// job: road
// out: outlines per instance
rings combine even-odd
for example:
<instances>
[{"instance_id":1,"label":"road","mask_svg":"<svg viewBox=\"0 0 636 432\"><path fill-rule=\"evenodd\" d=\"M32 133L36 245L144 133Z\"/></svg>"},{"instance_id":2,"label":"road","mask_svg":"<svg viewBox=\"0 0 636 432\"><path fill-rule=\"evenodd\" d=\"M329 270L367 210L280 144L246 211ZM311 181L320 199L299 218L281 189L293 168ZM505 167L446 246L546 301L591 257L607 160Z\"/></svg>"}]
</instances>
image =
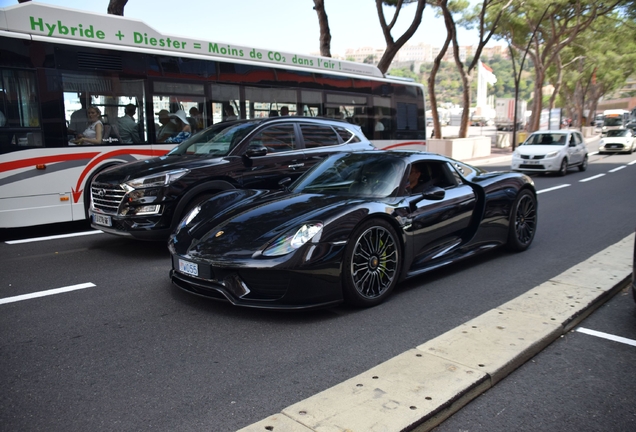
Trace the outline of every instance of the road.
<instances>
[{"instance_id":1,"label":"road","mask_svg":"<svg viewBox=\"0 0 636 432\"><path fill-rule=\"evenodd\" d=\"M233 431L249 425L435 337L523 293L631 234L635 228L636 155L592 155L587 172L571 171L564 177L533 175L539 194L539 227L533 246L524 253L512 254L499 250L400 284L388 302L367 311L342 306L314 312L286 313L248 310L191 296L172 287L167 275L171 264L165 244L138 242L101 233L21 243L0 243L0 252L3 268L0 289L0 429L37 431L126 430ZM595 424L610 424L609 430L627 430L621 426L633 424L636 413L633 366L634 347L608 342L577 331L560 340L440 426L439 430L597 430ZM619 295L581 325L635 340L636 306L628 295ZM83 289L4 303L7 299L82 284ZM50 234L45 229L2 232L4 240ZM82 224L54 228L80 232L86 229ZM490 170L508 167L491 165Z\"/></svg>"}]
</instances>

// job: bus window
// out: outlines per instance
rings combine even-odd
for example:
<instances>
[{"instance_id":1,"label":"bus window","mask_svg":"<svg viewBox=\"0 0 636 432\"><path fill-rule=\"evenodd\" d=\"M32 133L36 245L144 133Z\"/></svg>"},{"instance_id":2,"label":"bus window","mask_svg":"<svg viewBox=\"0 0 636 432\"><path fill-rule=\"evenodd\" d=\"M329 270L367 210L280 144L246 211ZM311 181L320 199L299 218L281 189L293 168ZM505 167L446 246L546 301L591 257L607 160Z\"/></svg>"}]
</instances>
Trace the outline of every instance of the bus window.
<instances>
[{"instance_id":1,"label":"bus window","mask_svg":"<svg viewBox=\"0 0 636 432\"><path fill-rule=\"evenodd\" d=\"M0 70L0 146L20 146L43 147L42 135L40 129L40 120L37 99L35 74L29 71L9 70Z\"/></svg>"},{"instance_id":2,"label":"bus window","mask_svg":"<svg viewBox=\"0 0 636 432\"><path fill-rule=\"evenodd\" d=\"M301 109L297 113L297 115L305 116L310 117L317 117L323 115L323 110L322 93L320 92L303 90L299 93L301 93L301 98L300 105Z\"/></svg>"},{"instance_id":3,"label":"bus window","mask_svg":"<svg viewBox=\"0 0 636 432\"><path fill-rule=\"evenodd\" d=\"M365 96L354 95L332 94L326 94L325 115L332 118L345 120L351 123L356 123L357 119L356 115L359 115L367 104L369 99Z\"/></svg>"},{"instance_id":4,"label":"bus window","mask_svg":"<svg viewBox=\"0 0 636 432\"><path fill-rule=\"evenodd\" d=\"M190 125L192 133L196 133L207 125L205 114L206 99L203 84L187 83L181 83L157 81L153 83L153 109L156 135L163 125L160 118L160 111L166 111L169 113L175 113L179 110L183 110L186 114L187 119ZM165 137L156 136L151 140L159 142L163 142ZM172 131L171 135L174 136L179 131Z\"/></svg>"},{"instance_id":5,"label":"bus window","mask_svg":"<svg viewBox=\"0 0 636 432\"><path fill-rule=\"evenodd\" d=\"M374 122L374 131L373 135L374 139L389 139L392 128L391 113L391 98L376 97L373 98L374 102L375 117Z\"/></svg>"},{"instance_id":6,"label":"bus window","mask_svg":"<svg viewBox=\"0 0 636 432\"><path fill-rule=\"evenodd\" d=\"M245 87L245 92L246 106L249 107L247 114L247 118L259 118L280 116L282 110L284 115L296 115L297 109L296 94L296 90L277 88L265 88Z\"/></svg>"},{"instance_id":7,"label":"bus window","mask_svg":"<svg viewBox=\"0 0 636 432\"><path fill-rule=\"evenodd\" d=\"M223 121L236 120L243 117L241 114L242 111L240 103L240 93L239 86L233 85L211 84L210 87L210 91L212 102L212 106L211 110L212 114L212 123L215 124Z\"/></svg>"},{"instance_id":8,"label":"bus window","mask_svg":"<svg viewBox=\"0 0 636 432\"><path fill-rule=\"evenodd\" d=\"M141 143L147 141L147 132L144 107L144 85L143 80L131 80L121 79L116 76L99 76L67 74L63 73L62 76L65 113L69 145L73 145L73 140L88 128L88 120L86 112L88 107L93 106L99 109L101 113L101 121L103 125L102 144L123 144ZM125 118L127 105L133 105L135 109L131 120Z\"/></svg>"}]
</instances>

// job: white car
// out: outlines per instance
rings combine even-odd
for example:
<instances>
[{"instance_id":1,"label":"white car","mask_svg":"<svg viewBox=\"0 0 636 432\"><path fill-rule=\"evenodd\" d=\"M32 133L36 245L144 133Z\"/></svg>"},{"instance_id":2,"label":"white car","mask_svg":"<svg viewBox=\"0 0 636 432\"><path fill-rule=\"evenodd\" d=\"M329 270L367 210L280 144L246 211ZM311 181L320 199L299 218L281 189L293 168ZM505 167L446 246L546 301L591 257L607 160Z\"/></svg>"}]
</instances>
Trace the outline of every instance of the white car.
<instances>
[{"instance_id":1,"label":"white car","mask_svg":"<svg viewBox=\"0 0 636 432\"><path fill-rule=\"evenodd\" d=\"M620 152L626 152L630 154L633 152L636 146L636 138L633 131L630 129L616 129L607 131L607 133L601 140L599 144L599 153Z\"/></svg>"},{"instance_id":2,"label":"white car","mask_svg":"<svg viewBox=\"0 0 636 432\"><path fill-rule=\"evenodd\" d=\"M513 152L511 169L515 171L532 172L553 172L564 176L569 168L577 166L580 171L586 171L588 163L588 153L581 133L573 130L548 130L534 132Z\"/></svg>"}]
</instances>

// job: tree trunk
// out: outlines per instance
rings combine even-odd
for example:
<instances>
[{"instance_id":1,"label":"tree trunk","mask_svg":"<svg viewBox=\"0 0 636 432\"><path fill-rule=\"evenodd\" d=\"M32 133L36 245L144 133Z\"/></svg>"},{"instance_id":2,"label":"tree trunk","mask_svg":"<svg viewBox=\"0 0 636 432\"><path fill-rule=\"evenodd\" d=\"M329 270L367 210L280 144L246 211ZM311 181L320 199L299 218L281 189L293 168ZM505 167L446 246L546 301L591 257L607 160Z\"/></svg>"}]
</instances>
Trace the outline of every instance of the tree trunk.
<instances>
[{"instance_id":1,"label":"tree trunk","mask_svg":"<svg viewBox=\"0 0 636 432\"><path fill-rule=\"evenodd\" d=\"M114 15L123 16L124 14L124 8L128 0L109 0L109 4L107 9L107 13L110 14Z\"/></svg>"},{"instance_id":2,"label":"tree trunk","mask_svg":"<svg viewBox=\"0 0 636 432\"><path fill-rule=\"evenodd\" d=\"M331 57L330 49L330 45L331 39L330 30L328 22L328 18L324 6L324 0L314 0L314 10L316 10L318 17L320 32L320 52L321 56L327 57Z\"/></svg>"}]
</instances>

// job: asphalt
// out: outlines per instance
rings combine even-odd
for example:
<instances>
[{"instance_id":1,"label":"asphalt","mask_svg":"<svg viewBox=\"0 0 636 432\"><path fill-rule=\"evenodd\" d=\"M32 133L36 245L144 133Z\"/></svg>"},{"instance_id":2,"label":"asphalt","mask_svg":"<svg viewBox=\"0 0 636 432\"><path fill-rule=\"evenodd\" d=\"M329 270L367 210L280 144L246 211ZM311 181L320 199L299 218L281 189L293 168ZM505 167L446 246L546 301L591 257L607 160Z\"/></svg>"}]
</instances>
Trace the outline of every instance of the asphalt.
<instances>
[{"instance_id":1,"label":"asphalt","mask_svg":"<svg viewBox=\"0 0 636 432\"><path fill-rule=\"evenodd\" d=\"M367 371L286 408L258 422L243 428L238 432L261 432L265 431L286 432L368 432L429 431L493 386L560 337L571 330L601 305L631 282L634 238L632 234L617 243L523 294L433 339L427 341ZM508 160L512 153L510 148L497 150L489 157L469 161L476 165Z\"/></svg>"}]
</instances>

